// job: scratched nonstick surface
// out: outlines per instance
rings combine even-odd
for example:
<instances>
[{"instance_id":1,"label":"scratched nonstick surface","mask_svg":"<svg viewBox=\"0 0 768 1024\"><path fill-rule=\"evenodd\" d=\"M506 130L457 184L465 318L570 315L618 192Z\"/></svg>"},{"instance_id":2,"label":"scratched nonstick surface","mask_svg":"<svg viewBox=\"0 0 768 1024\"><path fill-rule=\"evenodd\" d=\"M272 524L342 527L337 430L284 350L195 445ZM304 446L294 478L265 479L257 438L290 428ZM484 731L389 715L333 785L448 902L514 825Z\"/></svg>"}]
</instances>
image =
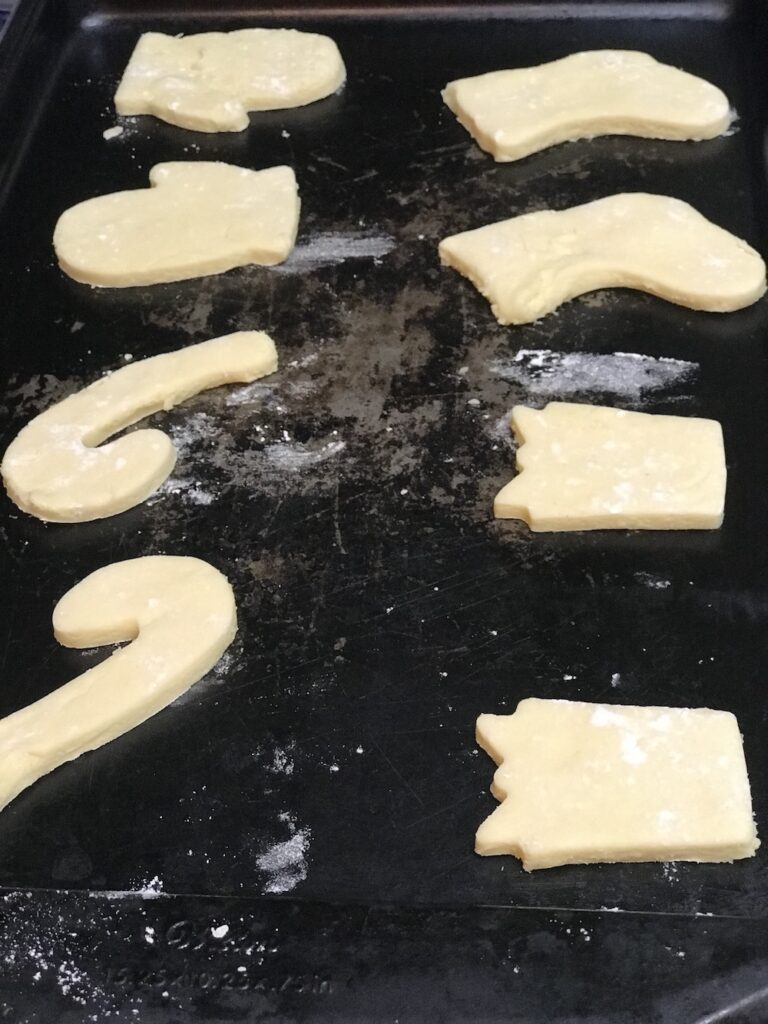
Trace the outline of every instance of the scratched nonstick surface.
<instances>
[{"instance_id":1,"label":"scratched nonstick surface","mask_svg":"<svg viewBox=\"0 0 768 1024\"><path fill-rule=\"evenodd\" d=\"M123 363L241 328L266 329L278 343L282 369L254 387L214 391L152 420L175 436L181 453L174 475L158 496L128 513L94 525L43 525L2 501L1 714L24 706L100 660L106 652L64 651L53 640L49 615L57 598L91 570L115 560L160 552L207 558L231 579L238 599L241 631L221 667L146 725L46 777L18 798L0 817L0 885L129 891L157 877L167 892L462 906L571 907L754 916L765 914L768 892L765 852L737 865L603 865L525 874L513 858L478 859L472 852L474 830L495 805L488 791L494 765L473 744L474 721L480 712L511 712L523 696L724 708L735 712L742 726L759 830L768 836L765 747L768 603L766 377L767 302L727 317L694 313L637 293L616 290L575 301L535 325L502 329L469 282L437 265L436 244L446 234L544 206L562 207L622 190L656 191L681 197L759 249L765 249L766 195L760 141L765 122L765 84L757 61L767 37L750 9L667 5L663 20L644 4L590 6L576 19L546 5L337 15L321 9L283 16L274 8L232 14L199 3L165 14L162 5L28 5L30 27L6 74L1 104L0 281L3 445L37 410ZM725 524L719 532L531 535L524 525L491 519L492 495L511 476L514 454L502 420L516 401L538 405L557 397L720 419L724 428L730 473ZM219 159L257 168L289 162L296 170L303 202L298 249L281 269L248 268L197 281L132 290L93 290L68 280L55 266L50 241L57 214L78 200L106 191L143 187L153 164L168 159ZM602 46L635 47L709 78L728 92L740 116L733 134L701 145L612 138L567 144L504 167L480 152L441 103L439 90L450 78ZM350 73L344 92L303 110L255 115L243 134L210 136L185 132L145 117L124 122L123 136L105 142L115 85L140 30L176 32L274 23L326 31L338 41Z\"/></svg>"}]
</instances>

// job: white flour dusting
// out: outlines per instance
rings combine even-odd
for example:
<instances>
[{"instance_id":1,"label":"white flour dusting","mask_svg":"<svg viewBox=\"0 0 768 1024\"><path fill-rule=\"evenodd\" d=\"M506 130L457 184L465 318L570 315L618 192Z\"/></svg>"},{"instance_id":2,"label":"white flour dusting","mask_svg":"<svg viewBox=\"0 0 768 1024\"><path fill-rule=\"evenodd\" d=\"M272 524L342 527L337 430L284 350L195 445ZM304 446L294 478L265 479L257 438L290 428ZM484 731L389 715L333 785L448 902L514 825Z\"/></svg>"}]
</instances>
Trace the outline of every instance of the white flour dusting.
<instances>
[{"instance_id":1,"label":"white flour dusting","mask_svg":"<svg viewBox=\"0 0 768 1024\"><path fill-rule=\"evenodd\" d=\"M198 481L190 477L177 477L172 475L166 479L154 493L146 504L151 505L164 496L168 495L181 496L185 504L200 506L209 506L217 500L218 495L207 489Z\"/></svg>"},{"instance_id":2,"label":"white flour dusting","mask_svg":"<svg viewBox=\"0 0 768 1024\"><path fill-rule=\"evenodd\" d=\"M273 272L286 273L304 272L315 268L342 263L350 259L371 258L378 259L389 253L395 246L395 241L391 236L359 232L318 233L308 240L298 244L285 262L272 268Z\"/></svg>"},{"instance_id":3,"label":"white flour dusting","mask_svg":"<svg viewBox=\"0 0 768 1024\"><path fill-rule=\"evenodd\" d=\"M57 969L57 981L59 989L64 996L69 996L77 1003L84 1006L87 1002L88 993L85 985L89 985L89 980L86 974L78 968L72 960L64 960Z\"/></svg>"},{"instance_id":4,"label":"white flour dusting","mask_svg":"<svg viewBox=\"0 0 768 1024\"><path fill-rule=\"evenodd\" d=\"M271 765L267 765L268 770L272 771L276 774L282 774L289 775L293 774L294 768L294 759L292 751L292 747L286 748L276 747L274 751L273 760Z\"/></svg>"},{"instance_id":5,"label":"white flour dusting","mask_svg":"<svg viewBox=\"0 0 768 1024\"><path fill-rule=\"evenodd\" d=\"M512 410L510 409L490 424L488 430L492 437L504 443L508 446L514 448L514 435L511 424L511 414Z\"/></svg>"},{"instance_id":6,"label":"white flour dusting","mask_svg":"<svg viewBox=\"0 0 768 1024\"><path fill-rule=\"evenodd\" d=\"M172 707L181 707L189 703L194 703L203 698L213 689L220 686L227 681L232 668L241 660L242 654L241 640L236 639L231 647L226 650L214 666L208 673L177 697L172 703Z\"/></svg>"},{"instance_id":7,"label":"white flour dusting","mask_svg":"<svg viewBox=\"0 0 768 1024\"><path fill-rule=\"evenodd\" d=\"M333 441L325 444L320 448L312 449L299 442L289 443L278 443L267 445L264 450L264 456L271 466L277 469L289 471L299 471L307 466L321 463L341 453L347 447L344 441Z\"/></svg>"},{"instance_id":8,"label":"white flour dusting","mask_svg":"<svg viewBox=\"0 0 768 1024\"><path fill-rule=\"evenodd\" d=\"M244 451L239 448L234 435L227 427L226 421L201 410L186 417L183 423L169 425L167 430L178 453L176 472L167 479L150 498L148 504L155 504L170 496L178 497L185 505L208 506L216 502L227 488L233 484L259 490L275 485L340 455L346 449L346 442L333 437L304 443L293 440L287 430L278 431L274 426L252 423L249 429L256 444L253 449ZM213 472L215 482L208 480L204 483L195 474L202 471ZM241 398L239 405L248 400Z\"/></svg>"},{"instance_id":9,"label":"white flour dusting","mask_svg":"<svg viewBox=\"0 0 768 1024\"><path fill-rule=\"evenodd\" d=\"M235 660L235 653L230 646L222 655L209 674L221 679L225 677L230 671Z\"/></svg>"},{"instance_id":10,"label":"white flour dusting","mask_svg":"<svg viewBox=\"0 0 768 1024\"><path fill-rule=\"evenodd\" d=\"M650 589L662 590L668 588L672 585L670 580L651 573L643 572L636 572L633 577L639 582Z\"/></svg>"},{"instance_id":11,"label":"white flour dusting","mask_svg":"<svg viewBox=\"0 0 768 1024\"><path fill-rule=\"evenodd\" d=\"M284 814L279 817L287 823L291 835L289 839L275 843L258 857L256 861L257 867L267 874L268 878L264 886L264 893L279 894L289 892L307 877L307 857L311 832L306 828L297 829L294 815Z\"/></svg>"},{"instance_id":12,"label":"white flour dusting","mask_svg":"<svg viewBox=\"0 0 768 1024\"><path fill-rule=\"evenodd\" d=\"M144 900L158 899L166 895L163 890L163 884L158 876L154 876L151 880L144 882L139 888L127 890L91 891L89 895L96 898L104 898L112 900L116 900L132 898L140 898Z\"/></svg>"},{"instance_id":13,"label":"white flour dusting","mask_svg":"<svg viewBox=\"0 0 768 1024\"><path fill-rule=\"evenodd\" d=\"M662 865L663 874L666 881L675 883L679 881L678 866L675 862L664 862Z\"/></svg>"},{"instance_id":14,"label":"white flour dusting","mask_svg":"<svg viewBox=\"0 0 768 1024\"><path fill-rule=\"evenodd\" d=\"M29 991L33 986L44 986L48 990L45 998L49 1001L51 988L55 986L55 997L61 1004L55 1019L76 1016L78 1020L96 1021L134 1019L140 1012L134 1007L141 1002L141 997L114 992L113 988L104 984L103 969L92 975L93 956L86 940L77 932L66 927L67 922L61 912L55 912L31 898L31 893L11 892L0 897L0 956L6 988L11 984L17 992ZM99 911L89 916L107 931L109 927ZM155 929L148 927L142 932L146 942L152 944L155 938ZM73 1010L73 1006L87 1007L87 1016ZM32 1020L27 1016L14 1016L13 1021ZM2 1012L3 1004L0 1000L0 1017L5 1018Z\"/></svg>"},{"instance_id":15,"label":"white flour dusting","mask_svg":"<svg viewBox=\"0 0 768 1024\"><path fill-rule=\"evenodd\" d=\"M212 416L204 412L196 412L187 416L182 424L173 424L163 428L169 435L180 457L188 452L191 448L204 442L210 442L221 429L221 423Z\"/></svg>"},{"instance_id":16,"label":"white flour dusting","mask_svg":"<svg viewBox=\"0 0 768 1024\"><path fill-rule=\"evenodd\" d=\"M522 387L532 395L544 398L563 398L581 394L611 395L628 400L638 400L647 392L670 388L691 381L698 371L698 364L687 361L621 352L609 354L579 353L566 353L543 349L522 349L510 360L494 360L489 367L491 374Z\"/></svg>"},{"instance_id":17,"label":"white flour dusting","mask_svg":"<svg viewBox=\"0 0 768 1024\"><path fill-rule=\"evenodd\" d=\"M264 383L264 380L257 380L241 387L235 389L228 394L225 400L226 406L234 406L248 404L269 397L274 389L274 385Z\"/></svg>"}]
</instances>

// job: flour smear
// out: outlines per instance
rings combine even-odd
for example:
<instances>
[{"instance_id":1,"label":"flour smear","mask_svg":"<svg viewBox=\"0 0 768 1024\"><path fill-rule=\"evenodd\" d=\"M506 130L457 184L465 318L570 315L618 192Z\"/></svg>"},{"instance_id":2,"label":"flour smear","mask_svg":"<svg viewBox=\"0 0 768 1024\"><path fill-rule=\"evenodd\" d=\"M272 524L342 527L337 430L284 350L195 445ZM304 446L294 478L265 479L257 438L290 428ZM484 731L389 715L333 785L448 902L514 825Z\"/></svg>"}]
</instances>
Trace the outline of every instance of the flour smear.
<instances>
[{"instance_id":1,"label":"flour smear","mask_svg":"<svg viewBox=\"0 0 768 1024\"><path fill-rule=\"evenodd\" d=\"M521 349L511 360L498 359L489 364L490 372L496 377L517 385L533 397L549 399L560 399L583 395L610 396L632 402L639 402L647 393L674 388L693 382L698 372L699 364L678 359L660 358L634 353L615 352L610 354L566 353L545 349Z\"/></svg>"},{"instance_id":2,"label":"flour smear","mask_svg":"<svg viewBox=\"0 0 768 1024\"><path fill-rule=\"evenodd\" d=\"M178 453L175 470L149 499L148 504L152 505L170 496L176 497L188 506L205 507L215 504L230 486L237 485L261 493L283 487L288 480L298 480L304 474L326 462L337 461L347 447L346 442L338 438L335 430L330 436L305 443L292 438L286 430L274 424L253 422L247 426L246 438L254 447L242 444L243 431L233 431L222 418L199 411L188 415L183 422L165 427ZM250 397L239 397L238 405L250 401Z\"/></svg>"},{"instance_id":3,"label":"flour smear","mask_svg":"<svg viewBox=\"0 0 768 1024\"><path fill-rule=\"evenodd\" d=\"M326 232L317 234L306 240L298 243L286 261L271 269L276 273L302 273L316 268L343 263L349 260L366 258L379 259L393 250L396 243L390 235L361 232Z\"/></svg>"},{"instance_id":4,"label":"flour smear","mask_svg":"<svg viewBox=\"0 0 768 1024\"><path fill-rule=\"evenodd\" d=\"M294 815L288 813L280 814L281 820L288 826L289 838L274 843L257 857L256 865L267 876L262 890L266 894L282 894L290 891L307 878L307 859L311 835L309 828L299 828Z\"/></svg>"}]
</instances>

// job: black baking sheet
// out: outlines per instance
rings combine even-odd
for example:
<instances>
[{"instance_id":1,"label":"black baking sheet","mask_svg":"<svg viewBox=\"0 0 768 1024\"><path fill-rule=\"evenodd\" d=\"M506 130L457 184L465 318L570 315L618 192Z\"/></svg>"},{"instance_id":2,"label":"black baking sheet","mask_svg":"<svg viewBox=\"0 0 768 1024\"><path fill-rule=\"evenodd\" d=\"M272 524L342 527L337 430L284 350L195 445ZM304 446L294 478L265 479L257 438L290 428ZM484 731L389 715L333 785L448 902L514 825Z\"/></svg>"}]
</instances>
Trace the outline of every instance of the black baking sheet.
<instances>
[{"instance_id":1,"label":"black baking sheet","mask_svg":"<svg viewBox=\"0 0 768 1024\"><path fill-rule=\"evenodd\" d=\"M733 918L698 919L681 916L532 911L502 909L344 906L327 902L170 897L148 901L94 897L74 892L12 894L4 898L0 923L4 967L0 981L0 1012L4 1021L67 1024L137 1021L141 1024L309 1021L362 1024L422 1024L445 1021L581 1024L760 1024L765 1021L765 929Z\"/></svg>"},{"instance_id":2,"label":"black baking sheet","mask_svg":"<svg viewBox=\"0 0 768 1024\"><path fill-rule=\"evenodd\" d=\"M160 552L207 558L230 578L237 594L241 632L221 667L151 722L37 782L0 819L0 885L132 892L159 878L165 892L449 907L601 908L749 918L765 915L768 889L765 854L733 865L603 865L525 874L513 858L478 859L472 852L474 830L496 804L487 791L494 767L472 740L478 712L511 712L523 696L724 708L736 713L742 728L759 830L768 835L764 732L768 612L766 354L768 302L728 316L694 313L628 290L594 294L529 327L501 328L470 283L438 265L435 246L444 235L543 206L560 208L622 190L669 192L765 252L765 25L759 4L692 3L349 8L26 2L6 39L0 81L0 358L3 446L39 410L130 358L141 358L237 329L266 329L279 345L281 370L253 387L213 391L151 421L169 430L182 453L171 481L145 505L105 522L68 526L39 524L2 499L1 715L27 704L101 659L105 653L64 651L51 636L50 613L57 598L90 571L111 561ZM717 532L531 535L524 525L491 519L492 495L511 476L514 454L502 421L513 404L561 398L720 419L725 432L729 477L725 525ZM300 181L302 213L297 249L281 269L247 268L196 281L130 290L94 290L70 281L55 267L50 236L60 211L94 194L144 186L153 164L172 159L219 159L256 168L288 162ZM498 165L479 151L440 100L439 89L451 78L604 46L638 48L708 78L727 91L740 117L729 136L698 145L611 137L563 145L510 165ZM350 72L344 92L304 109L253 115L250 131L234 135L191 134L148 118L122 119L123 135L105 142L115 85L141 30L188 31L291 24L335 37Z\"/></svg>"}]
</instances>

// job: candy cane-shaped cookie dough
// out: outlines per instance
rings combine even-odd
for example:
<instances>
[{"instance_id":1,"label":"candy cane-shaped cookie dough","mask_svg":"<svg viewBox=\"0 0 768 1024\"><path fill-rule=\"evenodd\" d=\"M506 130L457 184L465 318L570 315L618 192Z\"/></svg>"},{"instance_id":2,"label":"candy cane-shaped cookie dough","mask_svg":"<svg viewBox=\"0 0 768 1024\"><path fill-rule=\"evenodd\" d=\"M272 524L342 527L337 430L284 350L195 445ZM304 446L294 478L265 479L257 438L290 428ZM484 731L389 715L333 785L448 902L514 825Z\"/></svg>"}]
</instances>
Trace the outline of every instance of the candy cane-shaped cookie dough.
<instances>
[{"instance_id":1,"label":"candy cane-shaped cookie dough","mask_svg":"<svg viewBox=\"0 0 768 1024\"><path fill-rule=\"evenodd\" d=\"M114 563L92 573L64 595L53 612L54 636L66 647L90 647L133 640L108 659L34 703L0 721L0 810L31 784L55 768L118 737L160 711L209 671L233 640L237 629L235 597L227 579L208 563L192 557L151 556Z\"/></svg>"},{"instance_id":2,"label":"candy cane-shaped cookie dough","mask_svg":"<svg viewBox=\"0 0 768 1024\"><path fill-rule=\"evenodd\" d=\"M157 429L136 430L107 444L100 444L116 432L155 412L168 409L201 391L228 383L248 383L277 370L277 355L272 338L261 332L239 332L124 366L43 412L24 427L6 451L0 470L8 494L20 509L44 520L59 522L82 522L115 515L144 501L170 475L178 455L169 437Z\"/></svg>"}]
</instances>

